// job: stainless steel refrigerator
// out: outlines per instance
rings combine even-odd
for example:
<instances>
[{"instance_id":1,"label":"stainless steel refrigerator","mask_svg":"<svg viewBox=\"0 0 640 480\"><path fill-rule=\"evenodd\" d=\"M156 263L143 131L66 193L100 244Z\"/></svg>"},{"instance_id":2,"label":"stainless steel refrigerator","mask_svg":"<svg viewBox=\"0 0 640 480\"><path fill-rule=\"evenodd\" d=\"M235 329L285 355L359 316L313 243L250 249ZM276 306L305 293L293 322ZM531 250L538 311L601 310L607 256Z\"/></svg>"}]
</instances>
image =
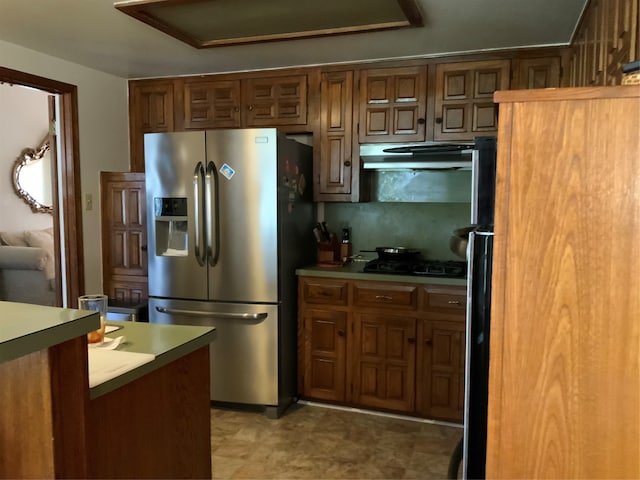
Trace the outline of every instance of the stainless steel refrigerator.
<instances>
[{"instance_id":1,"label":"stainless steel refrigerator","mask_svg":"<svg viewBox=\"0 0 640 480\"><path fill-rule=\"evenodd\" d=\"M310 147L286 138L271 128L145 134L145 153L149 272L149 321L153 323L216 326L217 337L210 347L211 379L211 400L222 404L249 405L263 408L269 417L278 417L296 396L297 308L296 268L314 262L315 246L312 230L316 220L311 190L312 153Z\"/></svg>"}]
</instances>

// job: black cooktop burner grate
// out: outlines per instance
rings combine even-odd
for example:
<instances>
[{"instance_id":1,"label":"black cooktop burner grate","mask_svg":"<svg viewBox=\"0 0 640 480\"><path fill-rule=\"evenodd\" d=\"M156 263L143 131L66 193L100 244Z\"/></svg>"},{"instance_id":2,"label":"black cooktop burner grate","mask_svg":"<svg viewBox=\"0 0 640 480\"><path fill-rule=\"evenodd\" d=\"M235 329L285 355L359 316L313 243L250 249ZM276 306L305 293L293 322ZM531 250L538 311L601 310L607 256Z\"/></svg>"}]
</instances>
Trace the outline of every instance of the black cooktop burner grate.
<instances>
[{"instance_id":1,"label":"black cooktop burner grate","mask_svg":"<svg viewBox=\"0 0 640 480\"><path fill-rule=\"evenodd\" d=\"M462 278L466 277L466 262L458 261L417 260L412 261L375 259L369 262L364 266L363 271L367 273L395 274L439 277Z\"/></svg>"}]
</instances>

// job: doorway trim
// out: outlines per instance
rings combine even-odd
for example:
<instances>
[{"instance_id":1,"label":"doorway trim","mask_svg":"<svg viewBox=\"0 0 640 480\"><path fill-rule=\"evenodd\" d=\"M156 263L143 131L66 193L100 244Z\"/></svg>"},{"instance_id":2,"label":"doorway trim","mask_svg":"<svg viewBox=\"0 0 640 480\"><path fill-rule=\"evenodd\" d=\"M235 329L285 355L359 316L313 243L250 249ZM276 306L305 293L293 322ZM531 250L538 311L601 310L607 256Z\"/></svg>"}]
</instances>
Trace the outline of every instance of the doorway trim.
<instances>
[{"instance_id":1,"label":"doorway trim","mask_svg":"<svg viewBox=\"0 0 640 480\"><path fill-rule=\"evenodd\" d=\"M60 137L58 142L60 147L60 173L59 183L62 193L62 200L54 204L54 216L58 221L54 222L54 231L56 231L56 247L64 248L65 276L66 306L76 308L78 296L84 293L84 269L82 231L82 205L80 183L80 172L78 126L78 107L77 86L3 67L0 67L0 82L31 87L50 93L59 95L59 109L58 116ZM62 228L64 245L59 245L60 235L56 228ZM60 217L63 223L58 227ZM57 276L61 273L58 267ZM62 209L62 215L58 209Z\"/></svg>"}]
</instances>

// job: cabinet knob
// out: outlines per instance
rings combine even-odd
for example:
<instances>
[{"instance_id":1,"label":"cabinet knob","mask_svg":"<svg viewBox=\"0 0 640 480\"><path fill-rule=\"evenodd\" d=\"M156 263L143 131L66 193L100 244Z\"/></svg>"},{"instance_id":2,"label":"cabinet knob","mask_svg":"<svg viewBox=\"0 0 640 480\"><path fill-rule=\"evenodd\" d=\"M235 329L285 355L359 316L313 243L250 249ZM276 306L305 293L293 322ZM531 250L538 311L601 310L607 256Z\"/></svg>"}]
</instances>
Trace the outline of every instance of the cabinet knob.
<instances>
[{"instance_id":1,"label":"cabinet knob","mask_svg":"<svg viewBox=\"0 0 640 480\"><path fill-rule=\"evenodd\" d=\"M349 167L351 166L351 161L349 160L345 160L344 165L344 166Z\"/></svg>"},{"instance_id":2,"label":"cabinet knob","mask_svg":"<svg viewBox=\"0 0 640 480\"><path fill-rule=\"evenodd\" d=\"M424 341L425 345L431 346L433 342L432 343L432 339L428 338L427 337Z\"/></svg>"},{"instance_id":3,"label":"cabinet knob","mask_svg":"<svg viewBox=\"0 0 640 480\"><path fill-rule=\"evenodd\" d=\"M410 344L414 344L416 343L416 339L411 337L407 339L408 343Z\"/></svg>"},{"instance_id":4,"label":"cabinet knob","mask_svg":"<svg viewBox=\"0 0 640 480\"><path fill-rule=\"evenodd\" d=\"M339 336L344 337L346 334L347 333L343 330L341 329L337 331L338 335Z\"/></svg>"},{"instance_id":5,"label":"cabinet knob","mask_svg":"<svg viewBox=\"0 0 640 480\"><path fill-rule=\"evenodd\" d=\"M435 119L435 123L438 124L442 124L443 120L441 117L439 117Z\"/></svg>"},{"instance_id":6,"label":"cabinet knob","mask_svg":"<svg viewBox=\"0 0 640 480\"><path fill-rule=\"evenodd\" d=\"M423 118L418 118L417 123L420 125L422 125L426 123L426 120Z\"/></svg>"},{"instance_id":7,"label":"cabinet knob","mask_svg":"<svg viewBox=\"0 0 640 480\"><path fill-rule=\"evenodd\" d=\"M147 249L147 245L143 245L140 247L141 251L142 251L146 252L148 248Z\"/></svg>"},{"instance_id":8,"label":"cabinet knob","mask_svg":"<svg viewBox=\"0 0 640 480\"><path fill-rule=\"evenodd\" d=\"M235 107L234 110L235 112L239 112L240 110L240 108L239 107Z\"/></svg>"},{"instance_id":9,"label":"cabinet knob","mask_svg":"<svg viewBox=\"0 0 640 480\"><path fill-rule=\"evenodd\" d=\"M251 105L248 105L248 110L251 111L253 110L253 105L249 104Z\"/></svg>"}]
</instances>

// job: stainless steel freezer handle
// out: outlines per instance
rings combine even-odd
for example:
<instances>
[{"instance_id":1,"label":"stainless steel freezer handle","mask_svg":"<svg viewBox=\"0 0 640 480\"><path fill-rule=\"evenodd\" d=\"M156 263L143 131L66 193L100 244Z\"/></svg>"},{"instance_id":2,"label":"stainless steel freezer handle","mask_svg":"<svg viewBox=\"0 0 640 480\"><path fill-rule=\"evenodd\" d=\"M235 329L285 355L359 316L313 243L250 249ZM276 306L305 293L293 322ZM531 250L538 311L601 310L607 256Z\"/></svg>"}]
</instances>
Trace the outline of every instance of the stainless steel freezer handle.
<instances>
[{"instance_id":1,"label":"stainless steel freezer handle","mask_svg":"<svg viewBox=\"0 0 640 480\"><path fill-rule=\"evenodd\" d=\"M268 315L266 312L257 313L253 314L249 313L227 313L193 310L175 309L156 306L156 310L161 313L168 314L175 314L191 316L205 316L211 318L223 318L230 319L249 320L260 321L266 319Z\"/></svg>"},{"instance_id":2,"label":"stainless steel freezer handle","mask_svg":"<svg viewBox=\"0 0 640 480\"><path fill-rule=\"evenodd\" d=\"M195 256L197 261L200 266L204 266L206 258L205 259L206 251L204 248L204 240L202 228L202 221L203 199L202 197L204 193L202 189L204 182L205 172L202 162L198 162L195 168L193 176L194 206L194 233L195 239L194 244Z\"/></svg>"},{"instance_id":3,"label":"stainless steel freezer handle","mask_svg":"<svg viewBox=\"0 0 640 480\"><path fill-rule=\"evenodd\" d=\"M213 267L217 264L219 257L219 222L218 199L218 180L216 168L213 162L209 162L207 166L205 180L206 218L206 230L205 235L207 247L207 254L209 265Z\"/></svg>"}]
</instances>

